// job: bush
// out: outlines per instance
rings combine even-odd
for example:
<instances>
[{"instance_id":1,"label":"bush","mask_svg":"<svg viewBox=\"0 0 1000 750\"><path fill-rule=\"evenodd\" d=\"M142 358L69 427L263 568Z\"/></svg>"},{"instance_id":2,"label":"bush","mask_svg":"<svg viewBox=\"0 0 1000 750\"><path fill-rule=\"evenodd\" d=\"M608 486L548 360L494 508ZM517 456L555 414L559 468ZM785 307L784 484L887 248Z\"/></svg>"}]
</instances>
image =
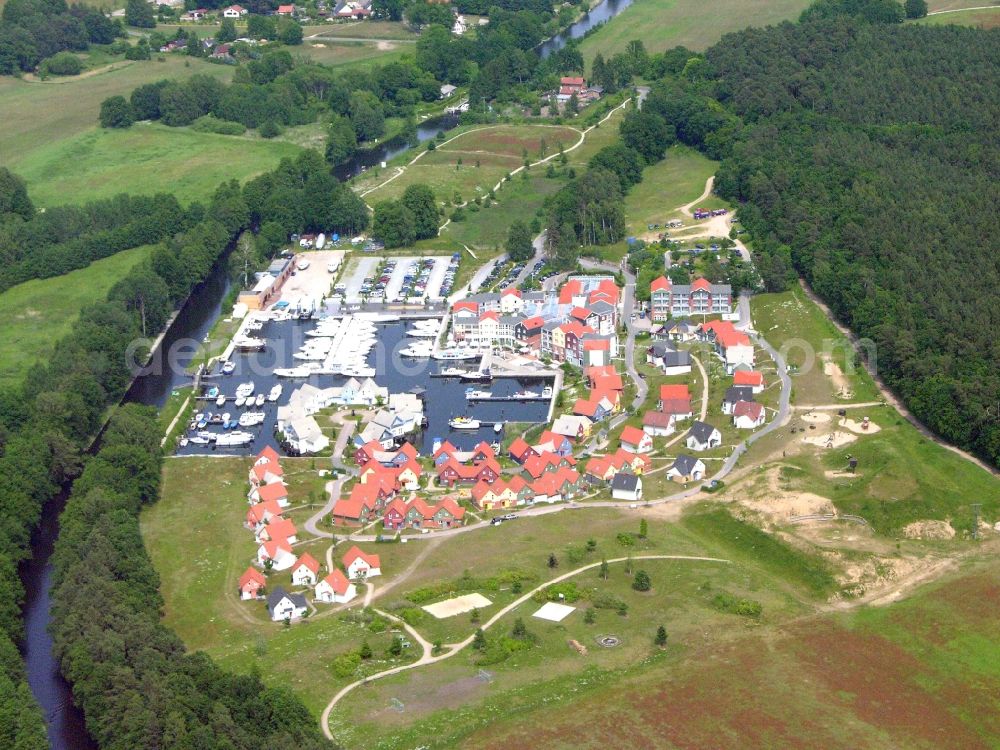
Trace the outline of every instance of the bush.
<instances>
[{"instance_id":1,"label":"bush","mask_svg":"<svg viewBox=\"0 0 1000 750\"><path fill-rule=\"evenodd\" d=\"M268 139L274 138L280 135L282 131L279 125L274 120L269 120L261 125L258 130L259 135L263 138Z\"/></svg>"},{"instance_id":2,"label":"bush","mask_svg":"<svg viewBox=\"0 0 1000 750\"><path fill-rule=\"evenodd\" d=\"M644 592L651 590L651 579L647 572L642 570L638 570L635 575L632 584L632 588L637 591Z\"/></svg>"},{"instance_id":3,"label":"bush","mask_svg":"<svg viewBox=\"0 0 1000 750\"><path fill-rule=\"evenodd\" d=\"M361 656L356 651L338 656L332 663L331 668L336 676L342 678L346 678L353 675L361 663Z\"/></svg>"},{"instance_id":4,"label":"bush","mask_svg":"<svg viewBox=\"0 0 1000 750\"><path fill-rule=\"evenodd\" d=\"M739 598L727 592L720 592L713 598L711 603L714 608L720 611L741 616L753 618L759 618L762 613L762 604L758 601Z\"/></svg>"},{"instance_id":5,"label":"bush","mask_svg":"<svg viewBox=\"0 0 1000 750\"><path fill-rule=\"evenodd\" d=\"M576 602L584 595L578 588L575 582L569 581L564 581L559 583L549 586L536 593L533 597L536 601L542 602L549 601L557 601Z\"/></svg>"},{"instance_id":6,"label":"bush","mask_svg":"<svg viewBox=\"0 0 1000 750\"><path fill-rule=\"evenodd\" d=\"M47 59L42 61L40 68L42 75L48 74L62 76L68 76L77 75L82 71L83 67L81 60L74 54L67 51L58 53Z\"/></svg>"},{"instance_id":7,"label":"bush","mask_svg":"<svg viewBox=\"0 0 1000 750\"><path fill-rule=\"evenodd\" d=\"M635 546L635 536L628 532L619 532L616 536L616 540L620 546L631 547Z\"/></svg>"},{"instance_id":8,"label":"bush","mask_svg":"<svg viewBox=\"0 0 1000 750\"><path fill-rule=\"evenodd\" d=\"M103 128L129 128L134 121L134 112L129 102L122 96L113 96L104 100L101 105L99 122Z\"/></svg>"},{"instance_id":9,"label":"bush","mask_svg":"<svg viewBox=\"0 0 1000 750\"><path fill-rule=\"evenodd\" d=\"M214 133L225 135L241 135L245 133L247 128L242 124L237 122L222 120L210 115L205 115L192 122L191 129L200 132Z\"/></svg>"}]
</instances>

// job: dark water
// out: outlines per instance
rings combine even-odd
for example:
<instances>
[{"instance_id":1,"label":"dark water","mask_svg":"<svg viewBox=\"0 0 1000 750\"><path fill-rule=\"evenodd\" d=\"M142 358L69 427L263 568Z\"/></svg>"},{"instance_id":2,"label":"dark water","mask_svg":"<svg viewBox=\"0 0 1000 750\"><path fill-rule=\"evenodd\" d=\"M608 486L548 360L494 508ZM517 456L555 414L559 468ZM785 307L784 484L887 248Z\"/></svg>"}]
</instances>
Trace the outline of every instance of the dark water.
<instances>
[{"instance_id":1,"label":"dark water","mask_svg":"<svg viewBox=\"0 0 1000 750\"><path fill-rule=\"evenodd\" d=\"M388 161L411 148L413 144L406 138L399 135L372 149L367 149L355 155L352 159L334 169L334 173L340 180L345 181L359 174L366 169L378 166L383 161ZM440 133L450 130L457 126L459 121L458 115L447 115L431 118L417 125L416 131L417 143L423 143L435 137Z\"/></svg>"},{"instance_id":2,"label":"dark water","mask_svg":"<svg viewBox=\"0 0 1000 750\"><path fill-rule=\"evenodd\" d=\"M470 383L451 378L431 377L443 367L456 366L468 367L474 364L402 358L396 353L416 340L405 333L411 324L403 322L377 324L377 343L368 356L368 364L376 369L375 383L388 388L390 393L414 392L414 388L423 388L427 429L412 440L421 453L431 452L435 438L451 441L457 447L470 449L481 440L492 442L500 438L493 426L499 422L543 422L547 416L549 401L509 402L467 402L464 392L471 386L503 397L524 390L539 392L552 380L500 378L490 383ZM265 412L264 424L251 428L237 428L257 435L255 442L242 446L226 446L215 449L210 445L189 444L177 451L182 454L203 454L246 455L258 452L265 446L279 448L273 433L278 406L287 404L293 391L304 382L322 388L340 385L348 379L344 376L314 375L307 378L279 378L273 374L273 369L292 367L302 363L293 356L307 339L305 332L315 327L315 321L268 321L257 335L269 341L265 351L232 355L237 368L229 375L213 374L204 381L207 386L217 386L220 392L232 398L239 383L253 381L256 393L267 393L277 383L283 387L278 402L267 402L251 410ZM447 425L450 419L461 415L475 417L483 423L478 430L456 430ZM233 418L249 408L237 409L231 400L222 408L209 400L202 400L198 412L228 412ZM207 431L222 432L221 426L208 426Z\"/></svg>"},{"instance_id":3,"label":"dark water","mask_svg":"<svg viewBox=\"0 0 1000 750\"><path fill-rule=\"evenodd\" d=\"M537 49L543 59L565 46L569 40L580 38L590 30L614 17L627 7L632 4L633 0L605 0L578 21L559 34L543 42Z\"/></svg>"}]
</instances>

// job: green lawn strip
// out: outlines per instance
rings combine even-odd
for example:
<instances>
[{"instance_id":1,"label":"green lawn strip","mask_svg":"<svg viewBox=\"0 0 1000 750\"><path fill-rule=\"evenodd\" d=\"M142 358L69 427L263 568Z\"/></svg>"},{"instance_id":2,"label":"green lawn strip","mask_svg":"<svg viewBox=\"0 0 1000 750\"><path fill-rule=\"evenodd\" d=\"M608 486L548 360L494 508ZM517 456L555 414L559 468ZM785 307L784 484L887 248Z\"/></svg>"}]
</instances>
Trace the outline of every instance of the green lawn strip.
<instances>
[{"instance_id":1,"label":"green lawn strip","mask_svg":"<svg viewBox=\"0 0 1000 750\"><path fill-rule=\"evenodd\" d=\"M682 522L685 527L706 541L717 545L727 553L744 561L752 561L779 579L784 579L800 587L815 597L823 597L836 591L837 583L829 567L821 558L792 547L776 537L732 516L728 510L720 508L703 512L695 512L685 516Z\"/></svg>"},{"instance_id":2,"label":"green lawn strip","mask_svg":"<svg viewBox=\"0 0 1000 750\"><path fill-rule=\"evenodd\" d=\"M966 10L925 17L914 22L926 25L956 25L976 27L986 29L991 29L1000 26L1000 7L996 8L981 8L973 10Z\"/></svg>"},{"instance_id":3,"label":"green lawn strip","mask_svg":"<svg viewBox=\"0 0 1000 750\"><path fill-rule=\"evenodd\" d=\"M693 201L703 193L706 182L716 171L718 164L690 147L677 144L668 150L663 160L644 169L642 181L630 189L625 201L626 223L629 234L641 234L648 231L648 225L658 223L665 232L665 222L673 219L680 219L689 225L693 220L676 209ZM706 208L721 207L727 205L720 199L711 197L702 202Z\"/></svg>"},{"instance_id":4,"label":"green lawn strip","mask_svg":"<svg viewBox=\"0 0 1000 750\"><path fill-rule=\"evenodd\" d=\"M217 65L185 56L165 56L163 61L138 61L122 64L111 70L75 79L52 79L46 82L31 82L11 77L0 78L0 150L4 157L4 165L16 172L21 172L23 164L31 162L37 152L53 152L64 139L71 139L97 127L101 100L113 95L129 96L137 86L163 79L183 79L195 74L206 74L229 82L235 69L231 66ZM65 195L58 203L75 202L86 199L97 185L87 184L82 195ZM127 169L126 155L119 155L114 161ZM32 183L29 179L29 189L37 202ZM75 165L69 164L61 168L72 170Z\"/></svg>"},{"instance_id":5,"label":"green lawn strip","mask_svg":"<svg viewBox=\"0 0 1000 750\"><path fill-rule=\"evenodd\" d=\"M186 129L171 128L157 123L139 123L126 130L96 129L40 147L15 167L28 184L30 195L37 204L48 206L111 197L120 193L149 194L161 191L172 192L184 203L210 195L220 182L230 179L244 180L274 167L283 156L293 157L300 152L299 148L288 143L196 132Z\"/></svg>"},{"instance_id":6,"label":"green lawn strip","mask_svg":"<svg viewBox=\"0 0 1000 750\"><path fill-rule=\"evenodd\" d=\"M724 0L709 7L694 0L636 0L632 5L581 42L580 50L588 66L597 52L601 52L606 59L616 53L624 51L629 41L636 39L643 41L648 52L661 52L679 45L695 50L702 50L715 43L726 33L739 30L749 26L764 26L794 19L810 4L807 0L778 0L754 7L752 14L748 14L746 5Z\"/></svg>"},{"instance_id":7,"label":"green lawn strip","mask_svg":"<svg viewBox=\"0 0 1000 750\"><path fill-rule=\"evenodd\" d=\"M880 396L875 385L848 342L819 308L798 287L786 292L756 295L751 300L752 318L757 331L782 353L792 370L793 404L818 404L864 402L879 400ZM831 377L824 373L823 355L844 374L852 392L851 398L842 398L837 395Z\"/></svg>"},{"instance_id":8,"label":"green lawn strip","mask_svg":"<svg viewBox=\"0 0 1000 750\"><path fill-rule=\"evenodd\" d=\"M361 22L347 23L307 25L303 29L305 36L320 34L324 37L337 37L375 39L406 40L415 40L419 35L411 30L403 22L365 20Z\"/></svg>"},{"instance_id":9,"label":"green lawn strip","mask_svg":"<svg viewBox=\"0 0 1000 750\"><path fill-rule=\"evenodd\" d=\"M395 44L386 49L381 43L370 43L354 41L338 41L334 39L323 38L305 42L299 50L313 61L333 68L348 66L363 69L398 61L407 52L412 53L413 44Z\"/></svg>"},{"instance_id":10,"label":"green lawn strip","mask_svg":"<svg viewBox=\"0 0 1000 750\"><path fill-rule=\"evenodd\" d=\"M83 308L92 303L105 299L109 289L150 254L152 246L142 246L96 261L87 267L55 278L30 280L11 288L0 294L0 383L11 384L18 382L33 364L46 358L57 341L67 334Z\"/></svg>"}]
</instances>

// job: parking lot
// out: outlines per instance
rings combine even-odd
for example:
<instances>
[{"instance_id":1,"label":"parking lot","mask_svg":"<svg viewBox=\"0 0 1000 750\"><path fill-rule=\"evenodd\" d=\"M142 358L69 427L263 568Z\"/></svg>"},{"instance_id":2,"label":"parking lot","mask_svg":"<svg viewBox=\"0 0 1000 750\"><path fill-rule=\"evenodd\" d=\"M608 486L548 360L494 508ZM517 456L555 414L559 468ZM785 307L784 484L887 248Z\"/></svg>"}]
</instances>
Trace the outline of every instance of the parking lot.
<instances>
[{"instance_id":1,"label":"parking lot","mask_svg":"<svg viewBox=\"0 0 1000 750\"><path fill-rule=\"evenodd\" d=\"M334 275L328 270L330 262L335 262L338 266L343 263L344 250L324 250L298 254L295 259L297 267L294 275L288 278L281 290L281 299L293 304L307 300L316 305L329 294Z\"/></svg>"},{"instance_id":2,"label":"parking lot","mask_svg":"<svg viewBox=\"0 0 1000 750\"><path fill-rule=\"evenodd\" d=\"M370 303L395 303L402 302L419 303L444 297L451 293L459 257L436 256L427 258L407 257L392 257L386 258L372 257L354 258L348 265L344 275L335 290L348 304L366 301Z\"/></svg>"}]
</instances>

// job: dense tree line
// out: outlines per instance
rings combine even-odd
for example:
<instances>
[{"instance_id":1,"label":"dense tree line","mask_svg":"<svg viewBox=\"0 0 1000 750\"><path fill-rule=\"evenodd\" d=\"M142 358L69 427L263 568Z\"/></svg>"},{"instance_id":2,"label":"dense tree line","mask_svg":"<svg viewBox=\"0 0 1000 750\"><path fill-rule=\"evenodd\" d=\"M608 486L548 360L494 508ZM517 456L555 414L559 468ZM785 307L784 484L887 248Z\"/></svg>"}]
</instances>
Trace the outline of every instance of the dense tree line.
<instances>
[{"instance_id":1,"label":"dense tree line","mask_svg":"<svg viewBox=\"0 0 1000 750\"><path fill-rule=\"evenodd\" d=\"M66 50L79 51L86 50L90 43L111 44L117 37L125 35L120 23L109 18L99 9L80 4L68 5L65 0L9 0L4 5L0 20L0 74L8 75L21 71L31 71L44 59Z\"/></svg>"},{"instance_id":2,"label":"dense tree line","mask_svg":"<svg viewBox=\"0 0 1000 750\"><path fill-rule=\"evenodd\" d=\"M407 187L399 200L388 200L377 203L373 209L372 234L389 248L411 246L416 240L437 237L440 218L440 212L436 204L434 193L427 185L418 183Z\"/></svg>"},{"instance_id":3,"label":"dense tree line","mask_svg":"<svg viewBox=\"0 0 1000 750\"><path fill-rule=\"evenodd\" d=\"M285 692L265 689L257 678L226 675L202 655L185 655L179 640L160 624L156 577L139 538L136 514L141 505L155 500L159 478L159 434L153 414L130 407L122 411L103 437L101 454L88 462L85 451L101 427L107 408L120 400L133 376L127 357L135 342L161 331L172 312L207 275L236 237L247 229L259 231L258 244L265 253L275 250L292 232L331 228L354 232L368 225L366 206L347 187L335 181L320 153L306 152L241 187L236 181L222 184L205 204L195 202L184 210L166 197L155 198L173 212L173 225L150 255L110 290L107 299L83 309L70 334L56 344L47 362L36 365L21 385L0 391L0 560L0 746L28 750L47 748L43 720L28 691L16 646L24 636L20 608L25 596L16 566L30 554L30 541L43 507L67 481L76 479L56 550L55 636L62 667L86 716L88 728L103 748L168 747L260 748L280 744L311 748L321 743L313 721L299 701ZM11 229L60 232L37 253L31 245L6 244L7 257L16 266L29 258L57 257L57 248L70 248L74 232L86 239L129 226L146 199L122 197L77 208L55 208L36 213L21 179L0 169L0 234ZM134 236L132 242L147 244L144 237Z\"/></svg>"},{"instance_id":4,"label":"dense tree line","mask_svg":"<svg viewBox=\"0 0 1000 750\"><path fill-rule=\"evenodd\" d=\"M746 123L721 141L725 158L717 175L716 190L743 203L739 216L753 236L762 276L769 289L784 289L799 272L852 330L876 342L878 372L922 421L945 438L1000 465L1000 425L995 408L1000 399L997 339L1000 310L995 303L1000 274L994 220L1000 200L1000 107L995 96L1000 87L1000 32L952 27L896 25L900 13L885 13L885 3L822 2L805 13L803 22L730 35L706 53L704 86L726 110L718 119ZM687 131L691 118L679 112L673 120L679 134Z\"/></svg>"},{"instance_id":5,"label":"dense tree line","mask_svg":"<svg viewBox=\"0 0 1000 750\"><path fill-rule=\"evenodd\" d=\"M303 704L285 688L266 688L257 674L236 676L220 669L204 653L188 654L179 638L160 623L159 577L144 547L137 517L141 509L158 498L161 463L159 426L153 409L131 405L119 409L102 436L102 447L76 481L67 506L60 519L60 533L54 554L53 635L62 670L73 685L75 699L85 711L88 730L103 749L224 747L249 750L266 747L329 748Z\"/></svg>"}]
</instances>

